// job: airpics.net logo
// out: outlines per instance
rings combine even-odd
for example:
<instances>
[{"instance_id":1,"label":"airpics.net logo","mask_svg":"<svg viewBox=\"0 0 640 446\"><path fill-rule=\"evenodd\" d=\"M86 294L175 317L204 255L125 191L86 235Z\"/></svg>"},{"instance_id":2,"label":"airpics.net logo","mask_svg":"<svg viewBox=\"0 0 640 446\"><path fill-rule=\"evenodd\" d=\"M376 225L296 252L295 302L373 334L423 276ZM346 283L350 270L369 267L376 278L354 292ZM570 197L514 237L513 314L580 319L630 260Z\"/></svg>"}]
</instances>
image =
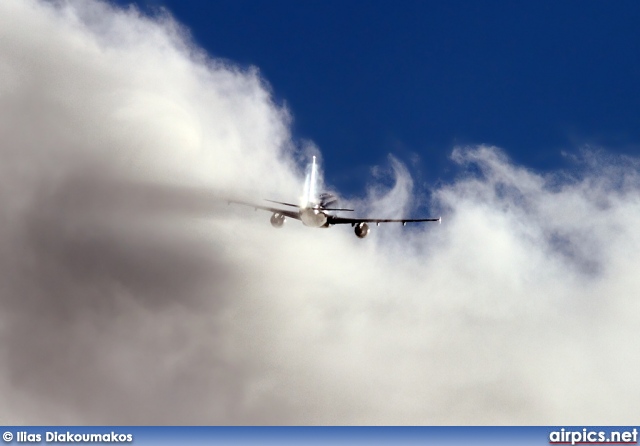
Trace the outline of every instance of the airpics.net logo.
<instances>
[{"instance_id":1,"label":"airpics.net logo","mask_svg":"<svg viewBox=\"0 0 640 446\"><path fill-rule=\"evenodd\" d=\"M638 443L638 432L636 428L624 431L604 431L592 430L585 428L581 430L567 430L563 428L558 431L552 431L549 435L549 444L556 444L579 445L586 444L593 445L597 444L616 445L633 445Z\"/></svg>"}]
</instances>

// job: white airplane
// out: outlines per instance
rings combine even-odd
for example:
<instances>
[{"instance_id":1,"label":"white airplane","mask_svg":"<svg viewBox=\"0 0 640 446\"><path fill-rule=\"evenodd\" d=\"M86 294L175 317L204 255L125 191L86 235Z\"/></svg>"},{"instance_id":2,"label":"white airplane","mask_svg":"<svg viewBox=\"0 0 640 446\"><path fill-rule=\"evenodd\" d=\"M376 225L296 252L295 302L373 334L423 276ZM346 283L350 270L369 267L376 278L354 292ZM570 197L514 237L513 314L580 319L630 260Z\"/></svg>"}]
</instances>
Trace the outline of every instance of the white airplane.
<instances>
[{"instance_id":1,"label":"white airplane","mask_svg":"<svg viewBox=\"0 0 640 446\"><path fill-rule=\"evenodd\" d=\"M357 237L364 238L369 234L370 230L368 223L379 223L397 222L405 225L409 222L441 222L441 218L407 219L346 218L330 213L338 211L353 211L353 209L336 208L331 206L337 203L338 199L331 193L318 193L320 178L315 155L307 168L303 196L299 205L271 200L266 201L296 208L296 210L290 210L258 205L241 201L229 200L229 203L238 203L274 213L269 220L274 228L281 228L284 224L287 217L301 221L306 226L317 228L327 228L337 224L351 224Z\"/></svg>"}]
</instances>

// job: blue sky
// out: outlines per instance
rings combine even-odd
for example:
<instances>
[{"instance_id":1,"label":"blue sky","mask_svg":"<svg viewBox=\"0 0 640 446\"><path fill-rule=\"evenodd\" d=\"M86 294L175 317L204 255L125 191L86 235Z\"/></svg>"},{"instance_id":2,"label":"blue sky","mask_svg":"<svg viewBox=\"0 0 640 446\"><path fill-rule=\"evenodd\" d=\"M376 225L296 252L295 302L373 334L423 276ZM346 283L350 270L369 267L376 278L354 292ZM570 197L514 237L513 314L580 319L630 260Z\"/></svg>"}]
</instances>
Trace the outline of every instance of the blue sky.
<instances>
[{"instance_id":1,"label":"blue sky","mask_svg":"<svg viewBox=\"0 0 640 446\"><path fill-rule=\"evenodd\" d=\"M313 140L323 152L327 180L344 192L358 193L365 185L373 165L384 164L389 153L408 163L413 174L433 184L456 173L448 158L455 144L491 144L503 148L516 162L535 169L545 170L568 166L561 152L575 152L587 144L618 153L638 154L640 137L640 87L640 3L633 1L546 1L524 2L492 1L366 1L260 1L238 0L201 1L145 0L136 3L147 11L163 5L190 30L195 41L215 57L223 57L243 66L256 65L273 89L276 99L288 105L294 118L293 130L296 137Z\"/></svg>"}]
</instances>

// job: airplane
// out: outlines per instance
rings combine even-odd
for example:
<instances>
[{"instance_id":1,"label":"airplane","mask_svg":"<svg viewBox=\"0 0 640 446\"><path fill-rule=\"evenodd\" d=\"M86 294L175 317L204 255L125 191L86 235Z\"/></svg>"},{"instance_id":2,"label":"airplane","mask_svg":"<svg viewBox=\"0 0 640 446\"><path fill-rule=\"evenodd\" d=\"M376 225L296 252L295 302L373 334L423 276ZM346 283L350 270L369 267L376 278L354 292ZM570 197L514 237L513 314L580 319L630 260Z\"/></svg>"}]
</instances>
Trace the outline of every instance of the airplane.
<instances>
[{"instance_id":1,"label":"airplane","mask_svg":"<svg viewBox=\"0 0 640 446\"><path fill-rule=\"evenodd\" d=\"M375 223L375 224L395 222L405 224L411 222L436 222L441 223L441 218L403 219L351 218L340 217L331 212L344 211L352 212L354 209L349 209L333 207L338 201L337 197L330 193L318 193L320 182L319 169L314 155L312 161L307 168L302 199L300 204L296 204L265 199L265 201L295 208L291 210L259 205L231 199L227 202L245 205L273 213L270 220L273 227L282 229L287 217L301 221L305 226L317 228L326 228L339 224L350 224L354 229L355 235L359 238L364 238L369 234L370 230L368 223Z\"/></svg>"}]
</instances>

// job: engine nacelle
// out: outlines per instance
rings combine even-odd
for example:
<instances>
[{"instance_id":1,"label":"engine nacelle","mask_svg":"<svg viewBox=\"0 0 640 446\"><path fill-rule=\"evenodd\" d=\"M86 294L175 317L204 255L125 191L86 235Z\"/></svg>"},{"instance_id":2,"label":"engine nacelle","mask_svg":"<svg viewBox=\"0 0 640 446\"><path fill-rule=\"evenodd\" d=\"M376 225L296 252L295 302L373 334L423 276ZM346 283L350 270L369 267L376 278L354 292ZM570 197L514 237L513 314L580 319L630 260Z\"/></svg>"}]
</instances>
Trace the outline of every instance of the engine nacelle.
<instances>
[{"instance_id":1,"label":"engine nacelle","mask_svg":"<svg viewBox=\"0 0 640 446\"><path fill-rule=\"evenodd\" d=\"M274 213L271 217L270 221L273 227L278 228L280 228L284 225L285 221L285 216L279 213Z\"/></svg>"},{"instance_id":2,"label":"engine nacelle","mask_svg":"<svg viewBox=\"0 0 640 446\"><path fill-rule=\"evenodd\" d=\"M367 223L362 222L357 224L356 223L354 231L357 237L361 238L365 238L369 233L370 229Z\"/></svg>"}]
</instances>

